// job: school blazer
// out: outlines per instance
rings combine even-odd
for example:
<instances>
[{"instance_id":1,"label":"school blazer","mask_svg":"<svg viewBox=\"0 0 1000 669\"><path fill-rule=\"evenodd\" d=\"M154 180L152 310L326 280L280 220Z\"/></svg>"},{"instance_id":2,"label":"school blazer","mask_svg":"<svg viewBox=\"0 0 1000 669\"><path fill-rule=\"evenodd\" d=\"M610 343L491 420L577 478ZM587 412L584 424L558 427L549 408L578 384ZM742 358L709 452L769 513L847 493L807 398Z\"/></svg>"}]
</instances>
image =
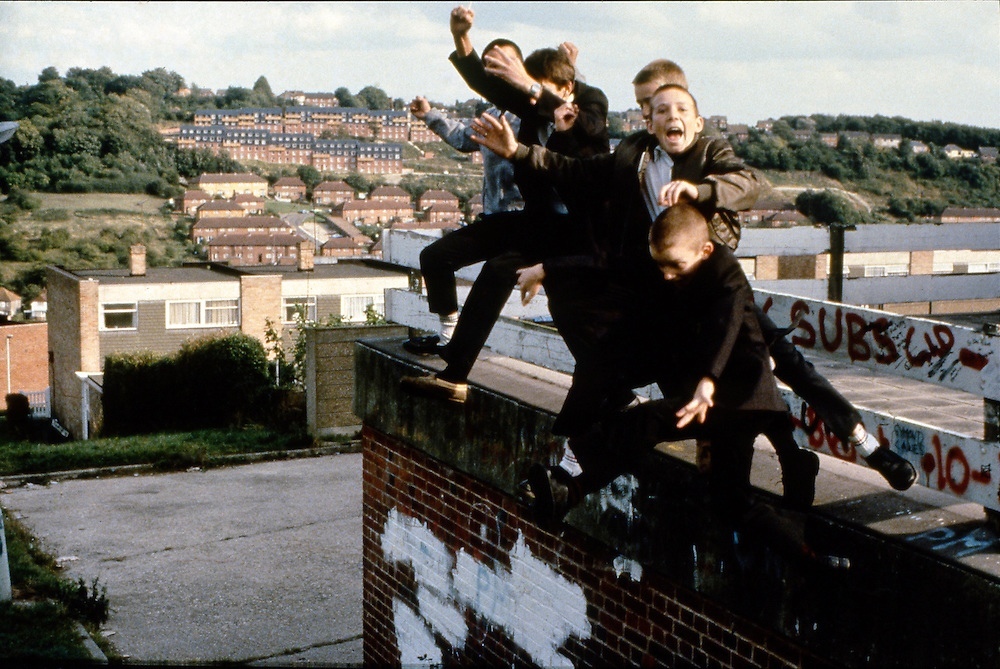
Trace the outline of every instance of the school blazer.
<instances>
[{"instance_id":1,"label":"school blazer","mask_svg":"<svg viewBox=\"0 0 1000 669\"><path fill-rule=\"evenodd\" d=\"M752 289L732 251L726 246L717 244L711 256L702 263L691 276L672 282L661 280L655 304L650 305L653 325L661 334L658 344L668 351L659 383L665 395L689 397L700 378L709 377L716 382L715 403L718 408L730 410L759 410L785 412L788 407L780 396L769 362L769 353L754 311Z\"/></svg>"}]
</instances>

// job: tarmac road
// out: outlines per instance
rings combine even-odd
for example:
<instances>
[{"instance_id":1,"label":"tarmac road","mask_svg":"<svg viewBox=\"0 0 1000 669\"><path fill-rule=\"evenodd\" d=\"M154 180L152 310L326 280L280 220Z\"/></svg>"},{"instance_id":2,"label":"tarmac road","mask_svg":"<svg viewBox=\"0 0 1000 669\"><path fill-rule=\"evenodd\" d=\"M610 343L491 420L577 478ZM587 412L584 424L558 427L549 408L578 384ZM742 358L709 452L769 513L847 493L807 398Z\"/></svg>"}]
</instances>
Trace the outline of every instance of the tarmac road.
<instances>
[{"instance_id":1,"label":"tarmac road","mask_svg":"<svg viewBox=\"0 0 1000 669\"><path fill-rule=\"evenodd\" d=\"M128 663L189 665L224 661L266 666L362 666L362 526L361 453L331 455L177 473L66 481L4 489L0 501L9 516L20 519L39 539L45 551L62 559L68 577L106 585L112 613L102 631Z\"/></svg>"}]
</instances>

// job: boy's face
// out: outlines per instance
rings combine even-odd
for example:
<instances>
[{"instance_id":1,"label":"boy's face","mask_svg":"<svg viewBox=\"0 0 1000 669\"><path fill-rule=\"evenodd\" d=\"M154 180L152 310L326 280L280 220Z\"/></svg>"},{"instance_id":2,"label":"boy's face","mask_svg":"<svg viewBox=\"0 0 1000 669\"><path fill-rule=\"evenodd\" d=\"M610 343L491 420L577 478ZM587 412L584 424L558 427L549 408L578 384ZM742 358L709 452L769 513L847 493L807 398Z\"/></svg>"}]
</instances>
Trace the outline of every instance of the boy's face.
<instances>
[{"instance_id":1,"label":"boy's face","mask_svg":"<svg viewBox=\"0 0 1000 669\"><path fill-rule=\"evenodd\" d=\"M648 132L652 133L651 125L652 121L652 111L651 104L652 96L658 88L666 83L658 79L641 84L634 84L634 91L636 102L640 110Z\"/></svg>"},{"instance_id":2,"label":"boy's face","mask_svg":"<svg viewBox=\"0 0 1000 669\"><path fill-rule=\"evenodd\" d=\"M691 275L703 261L709 257L714 250L714 246L710 241L700 245L696 243L681 240L676 243L672 243L664 247L658 247L652 244L650 246L650 254L657 265L665 281L674 281Z\"/></svg>"},{"instance_id":3,"label":"boy's face","mask_svg":"<svg viewBox=\"0 0 1000 669\"><path fill-rule=\"evenodd\" d=\"M661 147L669 154L678 154L690 147L704 127L704 119L699 116L693 99L686 91L676 88L671 88L660 92L653 97L650 103L652 111L651 131L657 138Z\"/></svg>"}]
</instances>

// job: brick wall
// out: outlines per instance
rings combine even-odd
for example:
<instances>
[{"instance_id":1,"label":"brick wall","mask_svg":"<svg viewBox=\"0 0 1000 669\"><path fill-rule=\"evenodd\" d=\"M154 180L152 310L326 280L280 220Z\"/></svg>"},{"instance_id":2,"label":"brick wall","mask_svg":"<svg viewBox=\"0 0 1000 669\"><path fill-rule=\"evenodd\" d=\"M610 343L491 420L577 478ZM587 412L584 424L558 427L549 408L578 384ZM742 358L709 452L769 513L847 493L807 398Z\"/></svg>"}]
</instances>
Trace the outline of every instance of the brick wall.
<instances>
[{"instance_id":1,"label":"brick wall","mask_svg":"<svg viewBox=\"0 0 1000 669\"><path fill-rule=\"evenodd\" d=\"M653 573L634 581L631 570L612 570L617 554L572 530L546 533L524 516L527 510L507 495L381 433L366 428L363 433L364 520L364 658L366 667L442 663L447 666L553 666L800 667L808 656L798 646ZM811 657L812 666L828 666Z\"/></svg>"},{"instance_id":2,"label":"brick wall","mask_svg":"<svg viewBox=\"0 0 1000 669\"><path fill-rule=\"evenodd\" d=\"M42 391L49 387L48 358L48 323L22 323L0 326L0 379L4 393L9 392L6 386L7 374L7 349L9 335L10 371L10 392Z\"/></svg>"},{"instance_id":3,"label":"brick wall","mask_svg":"<svg viewBox=\"0 0 1000 669\"><path fill-rule=\"evenodd\" d=\"M267 328L266 322L269 317L275 324L281 324L283 315L282 310L282 296L281 292L282 280L280 275L242 275L240 279L241 300L240 298L241 313L240 317L241 331L262 341L264 340Z\"/></svg>"},{"instance_id":4,"label":"brick wall","mask_svg":"<svg viewBox=\"0 0 1000 669\"><path fill-rule=\"evenodd\" d=\"M46 273L47 290L49 298L48 323L48 340L50 359L52 412L76 438L83 434L83 422L81 410L82 391L81 382L75 373L82 372L100 373L101 367L99 329L99 285L96 280L80 278L56 267L48 267Z\"/></svg>"},{"instance_id":5,"label":"brick wall","mask_svg":"<svg viewBox=\"0 0 1000 669\"><path fill-rule=\"evenodd\" d=\"M359 341L356 351L355 413L363 418L363 482L364 642L366 666L433 665L450 666L883 667L887 668L999 666L1000 581L993 572L957 567L946 551L990 551L991 540L974 527L880 533L882 523L913 511L906 500L881 489L876 503L859 512L858 499L846 499L844 509L818 508L806 516L806 534L817 549L850 556L856 567L835 573L784 559L760 543L711 517L704 480L697 472L689 444L664 445L602 491L590 495L551 532L536 525L517 499L517 488L530 462L557 460L562 448L549 431L560 400L538 385L537 377L496 375L488 386L474 379L464 406L415 397L399 391L400 376L427 369L402 351L398 340Z\"/></svg>"}]
</instances>

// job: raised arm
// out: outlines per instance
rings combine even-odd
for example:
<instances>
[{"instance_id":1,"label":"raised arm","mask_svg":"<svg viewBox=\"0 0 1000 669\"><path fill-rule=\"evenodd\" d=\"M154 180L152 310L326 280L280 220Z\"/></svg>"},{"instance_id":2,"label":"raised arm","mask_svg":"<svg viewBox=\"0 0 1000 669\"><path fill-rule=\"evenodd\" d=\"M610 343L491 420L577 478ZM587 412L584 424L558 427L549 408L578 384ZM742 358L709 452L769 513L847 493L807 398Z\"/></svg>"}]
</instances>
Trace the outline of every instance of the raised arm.
<instances>
[{"instance_id":1,"label":"raised arm","mask_svg":"<svg viewBox=\"0 0 1000 669\"><path fill-rule=\"evenodd\" d=\"M429 103L425 98L418 96L411 102L410 110L414 117L424 121L430 130L440 137L445 142L457 150L466 153L474 152L479 150L479 144L471 139L472 131L467 124L449 118L440 111L432 109Z\"/></svg>"},{"instance_id":2,"label":"raised arm","mask_svg":"<svg viewBox=\"0 0 1000 669\"><path fill-rule=\"evenodd\" d=\"M465 57L471 54L474 50L468 34L473 24L474 16L473 9L459 6L452 10L450 17L450 28L454 41L457 54L461 57Z\"/></svg>"},{"instance_id":3,"label":"raised arm","mask_svg":"<svg viewBox=\"0 0 1000 669\"><path fill-rule=\"evenodd\" d=\"M614 181L616 154L603 154L585 158L575 158L551 151L538 145L530 147L518 143L513 131L505 119L499 119L485 114L472 121L472 139L502 157L509 159L532 176L560 188L584 189L596 197L612 195L611 191L617 187Z\"/></svg>"}]
</instances>

